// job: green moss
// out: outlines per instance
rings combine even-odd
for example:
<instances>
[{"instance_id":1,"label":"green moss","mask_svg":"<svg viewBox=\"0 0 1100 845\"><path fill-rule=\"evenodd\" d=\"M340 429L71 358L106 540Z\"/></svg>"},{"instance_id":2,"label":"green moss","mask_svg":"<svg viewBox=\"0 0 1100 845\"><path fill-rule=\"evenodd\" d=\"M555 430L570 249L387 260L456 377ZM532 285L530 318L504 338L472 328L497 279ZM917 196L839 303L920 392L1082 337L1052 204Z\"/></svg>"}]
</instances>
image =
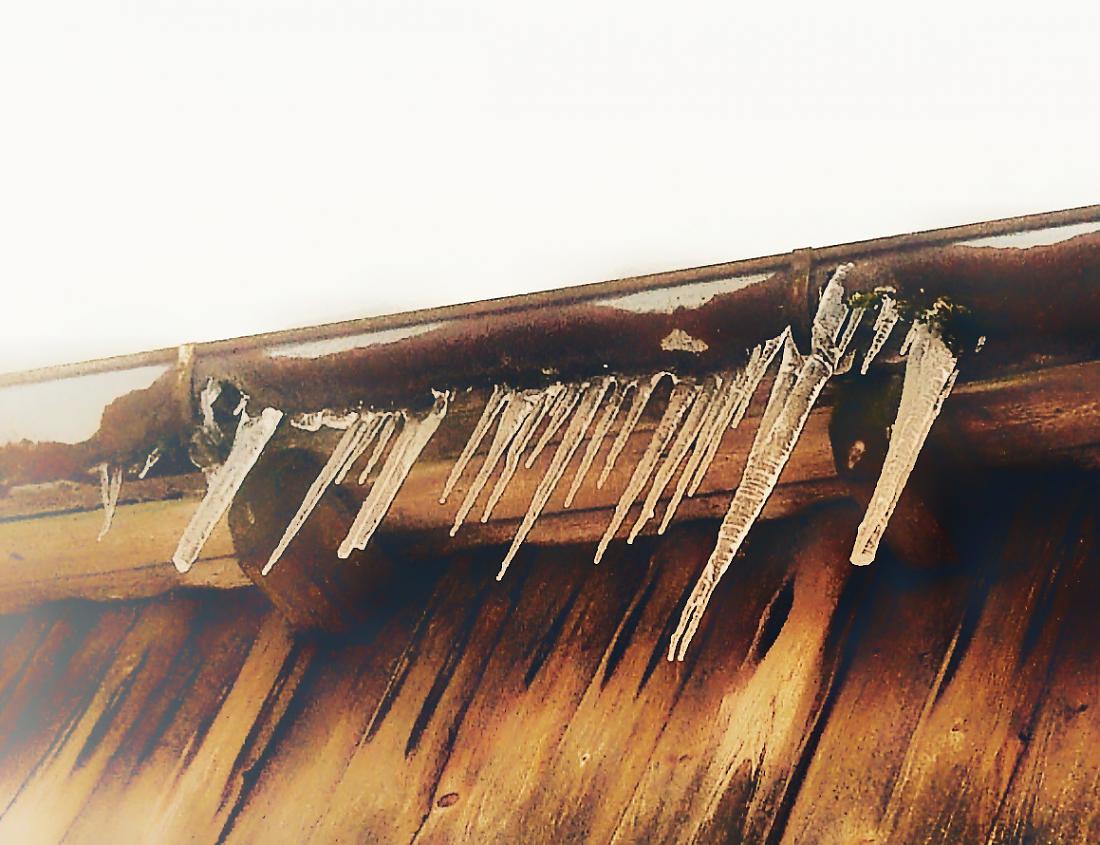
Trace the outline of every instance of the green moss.
<instances>
[{"instance_id":1,"label":"green moss","mask_svg":"<svg viewBox=\"0 0 1100 845\"><path fill-rule=\"evenodd\" d=\"M848 299L849 307L870 309L880 306L884 298L889 297L895 301L901 321L910 324L917 321L925 322L934 328L954 354L958 355L964 350L973 348L981 333L971 309L947 296L939 296L933 299L922 290L914 297L898 297L895 287L881 286L869 292L853 292Z\"/></svg>"}]
</instances>

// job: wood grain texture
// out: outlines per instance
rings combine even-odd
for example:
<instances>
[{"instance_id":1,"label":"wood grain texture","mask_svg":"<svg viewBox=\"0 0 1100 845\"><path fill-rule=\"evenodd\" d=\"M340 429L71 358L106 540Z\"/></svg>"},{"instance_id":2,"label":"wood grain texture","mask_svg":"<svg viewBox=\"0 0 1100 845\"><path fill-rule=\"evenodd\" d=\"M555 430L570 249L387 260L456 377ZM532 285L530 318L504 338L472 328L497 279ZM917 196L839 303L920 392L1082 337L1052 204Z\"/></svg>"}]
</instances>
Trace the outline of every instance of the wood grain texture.
<instances>
[{"instance_id":1,"label":"wood grain texture","mask_svg":"<svg viewBox=\"0 0 1100 845\"><path fill-rule=\"evenodd\" d=\"M422 564L415 588L363 630L338 639L295 639L254 590L181 590L155 599L107 603L64 601L0 618L0 842L458 842L1085 843L1100 840L1099 621L1093 610L1100 581L1100 479L1075 472L986 477L959 491L957 537L963 563L946 571L916 570L893 558L856 570L845 561L859 511L835 502L759 525L718 590L686 663L670 664L663 659L671 626L713 543L714 522L679 525L666 537L614 544L601 566L592 567L588 546L527 547L502 584L493 580L502 549L481 549Z\"/></svg>"}]
</instances>

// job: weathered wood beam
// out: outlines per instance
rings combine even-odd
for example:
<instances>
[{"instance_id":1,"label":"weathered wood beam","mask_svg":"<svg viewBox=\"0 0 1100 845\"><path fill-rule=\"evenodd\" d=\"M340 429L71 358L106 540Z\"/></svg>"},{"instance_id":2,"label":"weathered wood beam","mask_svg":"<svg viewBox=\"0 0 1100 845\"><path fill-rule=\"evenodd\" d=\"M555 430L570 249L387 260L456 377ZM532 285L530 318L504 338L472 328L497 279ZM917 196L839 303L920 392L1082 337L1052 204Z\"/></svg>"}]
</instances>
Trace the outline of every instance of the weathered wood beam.
<instances>
[{"instance_id":1,"label":"weathered wood beam","mask_svg":"<svg viewBox=\"0 0 1100 845\"><path fill-rule=\"evenodd\" d=\"M0 508L0 610L76 595L94 598L151 595L188 584L231 588L248 582L235 566L233 544L223 521L206 547L202 561L187 576L179 576L169 562L175 545L201 494L201 476L140 482L125 486L112 531L99 543L94 540L103 519L95 486L74 484L13 489ZM1100 397L1080 388L1100 381L1100 361L1054 367L956 387L933 431L935 437L950 441L976 463L1001 466L1061 458L1094 464L1100 439ZM383 524L383 532L403 535L407 549L426 555L448 549L508 542L550 460L549 448L531 470L520 470L487 523L481 524L479 507L453 539L446 535L462 497L480 462L475 458L447 505L438 505L438 495L484 398L473 394L466 396L403 486ZM635 431L605 487L596 489L594 472L578 492L573 509L562 506L565 484L561 485L530 536L530 543L595 542L602 533L635 462L647 446L653 423ZM789 514L814 501L845 496L847 487L836 475L828 433L829 408L826 400L812 415L787 468L764 513L766 519ZM756 406L739 429L729 432L698 496L681 504L678 520L720 517L726 510L751 444L760 408ZM287 428L292 437L271 441L270 449L309 446L321 453L335 441L332 433L307 434ZM363 488L350 485L350 492L361 497ZM628 519L619 535L624 536L633 520ZM652 520L646 533L654 531L659 520Z\"/></svg>"}]
</instances>

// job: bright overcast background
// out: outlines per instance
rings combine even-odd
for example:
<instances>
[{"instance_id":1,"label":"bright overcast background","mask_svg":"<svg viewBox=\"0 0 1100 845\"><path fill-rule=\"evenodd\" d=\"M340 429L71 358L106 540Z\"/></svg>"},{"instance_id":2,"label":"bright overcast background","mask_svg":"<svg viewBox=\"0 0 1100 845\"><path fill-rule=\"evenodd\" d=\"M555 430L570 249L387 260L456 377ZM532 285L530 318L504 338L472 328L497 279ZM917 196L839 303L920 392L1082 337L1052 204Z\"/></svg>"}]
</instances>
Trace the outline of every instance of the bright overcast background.
<instances>
[{"instance_id":1,"label":"bright overcast background","mask_svg":"<svg viewBox=\"0 0 1100 845\"><path fill-rule=\"evenodd\" d=\"M0 371L498 296L1099 201L1100 5L911 4L659 3L311 2L206 0L8 0L0 12Z\"/></svg>"}]
</instances>

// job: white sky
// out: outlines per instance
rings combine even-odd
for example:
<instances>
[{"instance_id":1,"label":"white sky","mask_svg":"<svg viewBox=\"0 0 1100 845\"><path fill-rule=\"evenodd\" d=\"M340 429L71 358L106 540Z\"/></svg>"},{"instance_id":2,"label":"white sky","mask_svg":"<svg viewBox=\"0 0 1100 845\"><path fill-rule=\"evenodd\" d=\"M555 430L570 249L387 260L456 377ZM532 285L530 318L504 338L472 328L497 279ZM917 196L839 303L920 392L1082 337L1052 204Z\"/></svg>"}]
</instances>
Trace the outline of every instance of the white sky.
<instances>
[{"instance_id":1,"label":"white sky","mask_svg":"<svg viewBox=\"0 0 1100 845\"><path fill-rule=\"evenodd\" d=\"M171 0L9 0L0 9L0 371L521 292L1100 201L1098 4L1028 3L1026 7L907 4L913 16L883 11L902 4L484 3Z\"/></svg>"}]
</instances>

